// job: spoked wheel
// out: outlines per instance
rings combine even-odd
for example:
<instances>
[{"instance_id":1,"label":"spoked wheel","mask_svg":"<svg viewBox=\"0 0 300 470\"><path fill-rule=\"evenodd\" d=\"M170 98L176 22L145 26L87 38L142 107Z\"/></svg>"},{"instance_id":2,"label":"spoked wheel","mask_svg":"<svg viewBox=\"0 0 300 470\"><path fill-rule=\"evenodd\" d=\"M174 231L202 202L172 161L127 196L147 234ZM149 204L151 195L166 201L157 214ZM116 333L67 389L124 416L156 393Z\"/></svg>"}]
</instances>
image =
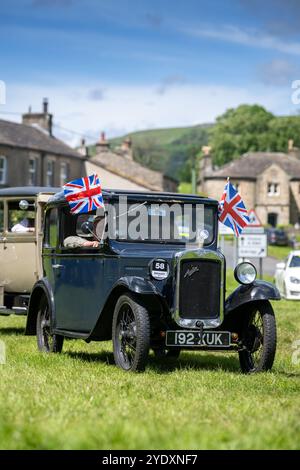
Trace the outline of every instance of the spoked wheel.
<instances>
[{"instance_id":1,"label":"spoked wheel","mask_svg":"<svg viewBox=\"0 0 300 470\"><path fill-rule=\"evenodd\" d=\"M112 333L114 356L116 364L121 368L127 371L143 371L147 362L150 342L150 323L148 311L140 305L129 295L122 295L117 302L114 313Z\"/></svg>"},{"instance_id":2,"label":"spoked wheel","mask_svg":"<svg viewBox=\"0 0 300 470\"><path fill-rule=\"evenodd\" d=\"M57 353L61 353L63 345L64 337L56 334L51 334L50 315L50 309L47 300L43 299L40 305L37 317L37 325L36 329L37 335L37 343L39 351L50 353L50 352Z\"/></svg>"},{"instance_id":3,"label":"spoked wheel","mask_svg":"<svg viewBox=\"0 0 300 470\"><path fill-rule=\"evenodd\" d=\"M247 316L242 333L242 340L245 349L239 352L240 365L243 372L246 373L254 373L269 370L271 369L274 361L276 349L276 324L273 309L271 305L268 301L262 301L257 303Z\"/></svg>"}]
</instances>

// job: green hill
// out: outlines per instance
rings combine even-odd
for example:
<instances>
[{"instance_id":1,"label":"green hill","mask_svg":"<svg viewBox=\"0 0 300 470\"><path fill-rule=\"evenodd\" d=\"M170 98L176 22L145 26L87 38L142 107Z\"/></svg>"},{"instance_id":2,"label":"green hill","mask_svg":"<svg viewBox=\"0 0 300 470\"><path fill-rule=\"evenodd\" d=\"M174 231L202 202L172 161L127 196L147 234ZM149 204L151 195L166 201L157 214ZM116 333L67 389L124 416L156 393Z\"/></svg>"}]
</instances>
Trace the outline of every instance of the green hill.
<instances>
[{"instance_id":1,"label":"green hill","mask_svg":"<svg viewBox=\"0 0 300 470\"><path fill-rule=\"evenodd\" d=\"M208 130L213 126L210 124L204 124L191 127L175 128L148 130L135 132L110 140L111 148L119 146L126 137L130 137L133 145L134 159L141 164L154 170L158 170L181 181L190 181L190 169L193 161L196 155L200 151L202 146L207 144L208 140ZM95 146L90 146L90 154L93 155L95 151Z\"/></svg>"}]
</instances>

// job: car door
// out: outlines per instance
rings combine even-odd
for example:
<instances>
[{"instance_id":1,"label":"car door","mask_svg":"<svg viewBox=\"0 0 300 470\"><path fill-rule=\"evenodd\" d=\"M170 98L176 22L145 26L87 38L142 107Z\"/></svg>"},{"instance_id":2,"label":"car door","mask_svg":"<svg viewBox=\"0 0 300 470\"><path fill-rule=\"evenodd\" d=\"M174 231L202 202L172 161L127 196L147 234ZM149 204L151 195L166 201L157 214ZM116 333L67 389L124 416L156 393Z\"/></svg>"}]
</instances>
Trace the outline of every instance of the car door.
<instances>
[{"instance_id":1,"label":"car door","mask_svg":"<svg viewBox=\"0 0 300 470\"><path fill-rule=\"evenodd\" d=\"M104 271L103 269L105 256L102 248L64 248L63 241L66 237L66 231L69 231L68 235L76 235L73 228L77 226L76 216L68 214L68 210L59 214L59 236L58 245L55 254L52 259L52 275L54 290L56 325L57 329L66 330L85 333L90 331L97 321L100 312L105 301L102 290Z\"/></svg>"}]
</instances>

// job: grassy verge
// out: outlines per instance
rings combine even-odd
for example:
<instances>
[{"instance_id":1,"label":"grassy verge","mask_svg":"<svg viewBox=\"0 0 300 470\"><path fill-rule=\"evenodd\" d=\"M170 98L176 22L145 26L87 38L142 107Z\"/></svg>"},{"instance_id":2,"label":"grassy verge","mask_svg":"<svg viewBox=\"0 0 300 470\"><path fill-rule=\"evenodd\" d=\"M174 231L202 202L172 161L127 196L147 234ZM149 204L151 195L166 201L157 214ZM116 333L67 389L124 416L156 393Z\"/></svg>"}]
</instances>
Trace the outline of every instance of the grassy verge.
<instances>
[{"instance_id":1,"label":"grassy verge","mask_svg":"<svg viewBox=\"0 0 300 470\"><path fill-rule=\"evenodd\" d=\"M285 246L279 246L269 245L268 248L268 256L273 257L279 260L283 260L284 258L288 256L288 255L292 249L291 247Z\"/></svg>"},{"instance_id":2,"label":"grassy verge","mask_svg":"<svg viewBox=\"0 0 300 470\"><path fill-rule=\"evenodd\" d=\"M114 367L110 343L93 343L89 345L79 340L65 342L64 351L61 355L38 354L34 337L23 337L24 318L12 317L0 317L0 338L6 344L7 362L0 366L0 449L142 449L259 449L296 449L300 447L300 365L292 365L293 341L300 338L299 303L283 301L274 304L277 316L279 337L276 361L272 372L252 376L240 375L237 355L233 353L228 354L183 352L179 360L160 361L151 356L146 372L142 374L128 374ZM233 289L235 283L230 275L229 290Z\"/></svg>"}]
</instances>

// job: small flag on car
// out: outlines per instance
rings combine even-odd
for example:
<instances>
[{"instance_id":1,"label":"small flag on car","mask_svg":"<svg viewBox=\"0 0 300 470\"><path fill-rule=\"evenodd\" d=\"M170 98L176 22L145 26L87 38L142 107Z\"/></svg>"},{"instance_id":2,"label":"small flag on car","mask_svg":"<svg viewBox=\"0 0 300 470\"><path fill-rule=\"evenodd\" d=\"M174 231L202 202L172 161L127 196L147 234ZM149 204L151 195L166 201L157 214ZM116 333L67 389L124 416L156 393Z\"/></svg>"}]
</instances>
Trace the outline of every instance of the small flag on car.
<instances>
[{"instance_id":1,"label":"small flag on car","mask_svg":"<svg viewBox=\"0 0 300 470\"><path fill-rule=\"evenodd\" d=\"M234 186L230 182L228 177L220 202L219 200L218 214L219 220L228 227L232 229L235 235L238 237L242 231L244 227L248 225L250 221L249 219L248 212L240 195Z\"/></svg>"},{"instance_id":2,"label":"small flag on car","mask_svg":"<svg viewBox=\"0 0 300 470\"><path fill-rule=\"evenodd\" d=\"M71 213L76 214L89 212L98 208L103 208L104 206L101 187L100 182L98 175L94 174L89 176L83 177L67 183L63 187L65 197L69 204Z\"/></svg>"}]
</instances>

